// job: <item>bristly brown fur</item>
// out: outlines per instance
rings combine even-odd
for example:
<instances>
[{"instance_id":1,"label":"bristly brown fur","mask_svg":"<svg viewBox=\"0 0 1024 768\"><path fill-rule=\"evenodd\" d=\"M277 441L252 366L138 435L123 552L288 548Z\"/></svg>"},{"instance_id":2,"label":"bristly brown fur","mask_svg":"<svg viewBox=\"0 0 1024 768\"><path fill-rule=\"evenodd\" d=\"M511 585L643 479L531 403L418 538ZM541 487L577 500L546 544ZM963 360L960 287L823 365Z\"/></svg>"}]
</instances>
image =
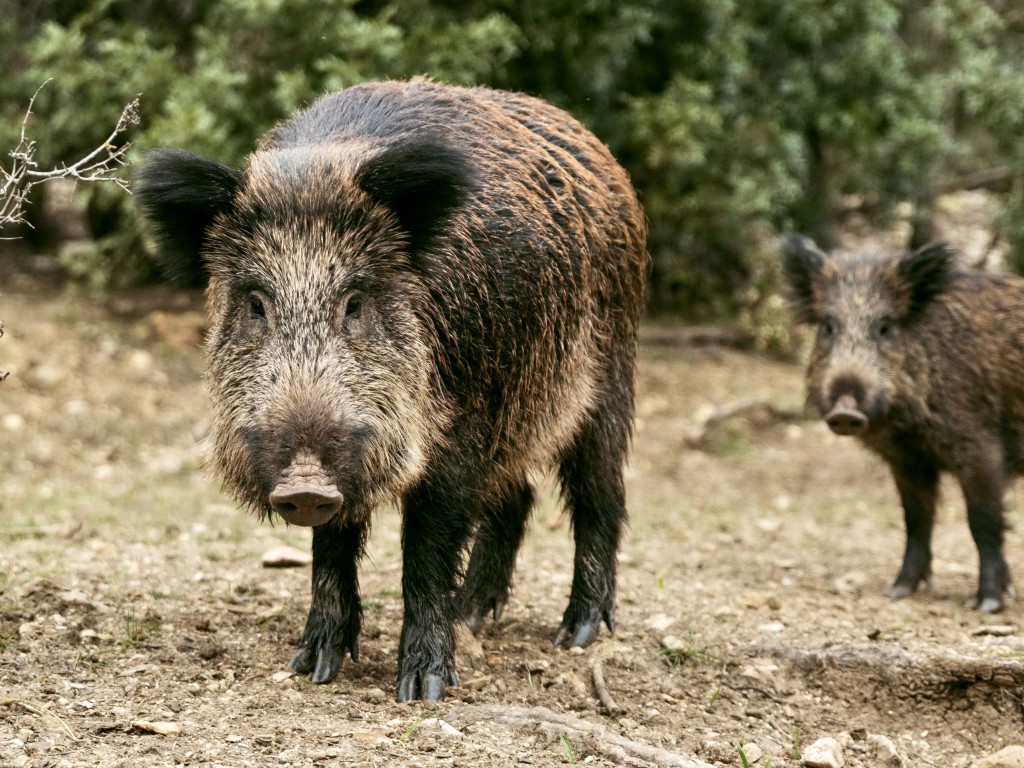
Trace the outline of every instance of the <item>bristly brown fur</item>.
<instances>
[{"instance_id":1,"label":"bristly brown fur","mask_svg":"<svg viewBox=\"0 0 1024 768\"><path fill-rule=\"evenodd\" d=\"M480 88L454 88L419 80L361 85L323 98L268 133L241 173L194 160L202 178L157 154L143 176L171 183L142 186L143 203L164 232L183 219L169 203L180 198L194 201L199 241L168 254L209 275L208 302L213 321L208 343L214 467L236 497L262 515L272 514L268 496L298 456L324 471L324 484L341 493L342 504L331 523L314 528L314 600L295 666L320 682L332 678L345 650L355 655L360 613L355 570L374 506L392 497L402 500L405 619L400 646L399 698L437 698L454 679L452 620L460 617L475 626L486 612L501 613L532 499L531 474L557 468L577 540L572 594L557 639L583 645L595 636L601 622L614 625L615 554L626 517L622 472L632 424L636 341L648 269L645 221L627 177L601 142L565 113L531 97ZM475 534L475 545L461 581L464 550ZM230 195L204 196L209 189L231 189Z\"/></svg>"}]
</instances>

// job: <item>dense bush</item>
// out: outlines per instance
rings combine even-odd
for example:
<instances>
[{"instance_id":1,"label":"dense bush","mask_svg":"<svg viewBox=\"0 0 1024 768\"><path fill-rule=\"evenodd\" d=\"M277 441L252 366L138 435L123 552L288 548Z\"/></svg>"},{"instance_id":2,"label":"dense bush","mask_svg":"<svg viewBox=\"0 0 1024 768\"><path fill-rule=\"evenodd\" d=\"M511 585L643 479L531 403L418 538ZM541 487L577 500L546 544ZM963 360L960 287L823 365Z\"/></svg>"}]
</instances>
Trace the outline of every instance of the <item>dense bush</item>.
<instances>
[{"instance_id":1,"label":"dense bush","mask_svg":"<svg viewBox=\"0 0 1024 768\"><path fill-rule=\"evenodd\" d=\"M1024 239L1024 16L1010 0L785 0L583 0L572 4L553 0L219 0L140 0L0 2L0 141L13 145L2 126L13 126L38 83L53 78L38 100L36 131L43 162L56 162L94 144L131 96L144 94L136 154L156 145L177 145L238 164L270 125L320 93L370 79L426 74L450 82L487 84L539 94L573 112L603 138L631 172L649 214L654 265L651 292L654 308L690 315L729 315L763 295L774 279L773 237L780 229L800 228L828 244L844 215L853 211L884 224L901 202L912 205L915 240L927 239L935 195L965 185L986 183L1004 199L1003 234L1014 243ZM89 207L97 243L96 256L77 267L101 283L149 276L152 270L130 199L95 189Z\"/></svg>"}]
</instances>

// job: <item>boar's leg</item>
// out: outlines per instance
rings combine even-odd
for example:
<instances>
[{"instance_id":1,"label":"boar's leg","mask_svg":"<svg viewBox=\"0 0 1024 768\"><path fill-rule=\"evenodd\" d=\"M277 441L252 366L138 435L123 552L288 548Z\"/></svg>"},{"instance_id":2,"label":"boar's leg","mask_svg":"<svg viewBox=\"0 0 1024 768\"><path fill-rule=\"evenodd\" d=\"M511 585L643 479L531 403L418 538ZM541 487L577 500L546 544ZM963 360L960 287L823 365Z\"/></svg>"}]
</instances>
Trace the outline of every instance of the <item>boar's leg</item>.
<instances>
[{"instance_id":1,"label":"boar's leg","mask_svg":"<svg viewBox=\"0 0 1024 768\"><path fill-rule=\"evenodd\" d=\"M402 583L404 614L399 646L398 681L398 700L403 702L415 699L440 700L448 685L459 685L455 670L455 643L453 623L458 617L454 597L464 549L480 494L473 491L464 477L435 484L425 482L406 496L403 513L402 537L403 557Z\"/></svg>"},{"instance_id":2,"label":"boar's leg","mask_svg":"<svg viewBox=\"0 0 1024 768\"><path fill-rule=\"evenodd\" d=\"M893 598L902 598L911 595L922 582L930 586L931 574L931 555L930 542L934 524L939 482L939 472L935 466L920 461L892 466L892 471L903 506L907 538L902 566L888 595Z\"/></svg>"},{"instance_id":3,"label":"boar's leg","mask_svg":"<svg viewBox=\"0 0 1024 768\"><path fill-rule=\"evenodd\" d=\"M967 606L985 613L997 612L1003 609L1003 593L1012 593L1010 571L1002 553L1005 525L1003 511L1004 478L998 468L991 467L986 470L969 472L961 476L960 480L966 503L969 526L979 554L979 580L977 593L968 601Z\"/></svg>"},{"instance_id":4,"label":"boar's leg","mask_svg":"<svg viewBox=\"0 0 1024 768\"><path fill-rule=\"evenodd\" d=\"M574 569L570 600L552 644L586 645L598 635L602 619L610 631L614 631L616 557L622 528L627 518L622 468L627 441L626 435L612 425L618 422L609 409L600 409L590 423L584 426L578 439L560 465L560 475L564 498L571 515L575 544Z\"/></svg>"},{"instance_id":5,"label":"boar's leg","mask_svg":"<svg viewBox=\"0 0 1024 768\"><path fill-rule=\"evenodd\" d=\"M365 543L366 525L338 526L326 524L313 527L312 544L312 599L306 626L297 651L288 666L301 674L310 673L312 682L319 683L329 682L336 676L346 649L354 661L358 661L358 641L361 624L361 604L359 596L357 564Z\"/></svg>"},{"instance_id":6,"label":"boar's leg","mask_svg":"<svg viewBox=\"0 0 1024 768\"><path fill-rule=\"evenodd\" d=\"M510 590L517 552L524 536L526 524L533 501L533 490L528 483L510 488L495 501L484 509L469 561L462 589L459 594L459 608L461 616L471 631L476 631L487 613L491 612L495 622L500 618Z\"/></svg>"}]
</instances>

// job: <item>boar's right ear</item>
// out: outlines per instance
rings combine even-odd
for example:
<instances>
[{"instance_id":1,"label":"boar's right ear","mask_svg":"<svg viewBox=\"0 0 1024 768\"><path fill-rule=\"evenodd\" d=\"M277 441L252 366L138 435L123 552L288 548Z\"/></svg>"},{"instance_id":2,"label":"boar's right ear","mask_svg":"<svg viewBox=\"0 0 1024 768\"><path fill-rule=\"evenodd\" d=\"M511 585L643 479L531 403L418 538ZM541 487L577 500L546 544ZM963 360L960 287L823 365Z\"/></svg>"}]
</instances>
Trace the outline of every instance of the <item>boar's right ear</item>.
<instances>
[{"instance_id":1,"label":"boar's right ear","mask_svg":"<svg viewBox=\"0 0 1024 768\"><path fill-rule=\"evenodd\" d=\"M784 278L789 290L789 300L797 323L816 323L818 319L815 309L815 294L814 285L828 257L816 245L812 240L802 235L792 233L784 236L781 243Z\"/></svg>"},{"instance_id":2,"label":"boar's right ear","mask_svg":"<svg viewBox=\"0 0 1024 768\"><path fill-rule=\"evenodd\" d=\"M927 245L904 256L899 260L897 268L901 287L905 287L901 301L903 318L910 320L917 316L928 304L934 298L949 287L957 267L956 251L945 243L941 242Z\"/></svg>"},{"instance_id":3,"label":"boar's right ear","mask_svg":"<svg viewBox=\"0 0 1024 768\"><path fill-rule=\"evenodd\" d=\"M217 213L227 208L234 196L241 178L241 171L226 165L179 149L160 149L151 152L142 167L134 193L147 217L153 225L158 243L158 261L167 278L176 284L192 286L205 285L208 275L200 255L207 231Z\"/></svg>"},{"instance_id":4,"label":"boar's right ear","mask_svg":"<svg viewBox=\"0 0 1024 768\"><path fill-rule=\"evenodd\" d=\"M424 137L392 145L363 165L359 171L356 180L359 186L378 202L389 207L397 217L399 225L409 238L410 249L414 254L428 247L441 232L451 212L463 203L474 180L473 168L466 154L436 137Z\"/></svg>"}]
</instances>

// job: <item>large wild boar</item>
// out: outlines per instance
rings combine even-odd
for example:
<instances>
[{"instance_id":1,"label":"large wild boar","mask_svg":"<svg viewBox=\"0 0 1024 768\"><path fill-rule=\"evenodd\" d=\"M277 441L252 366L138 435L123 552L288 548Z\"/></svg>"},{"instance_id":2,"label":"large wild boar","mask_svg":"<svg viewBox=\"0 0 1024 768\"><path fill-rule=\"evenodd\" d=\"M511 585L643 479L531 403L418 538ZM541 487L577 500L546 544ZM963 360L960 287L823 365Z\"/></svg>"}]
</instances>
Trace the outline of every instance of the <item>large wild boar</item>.
<instances>
[{"instance_id":1,"label":"large wild boar","mask_svg":"<svg viewBox=\"0 0 1024 768\"><path fill-rule=\"evenodd\" d=\"M312 605L292 667L321 683L334 678L346 650L356 660L361 617L357 569L374 507L397 498L402 508L404 620L399 644L398 699L439 699L456 680L453 621L476 627L488 612L498 617L509 593L515 560L533 500L531 473L556 467L573 526L576 549L571 594L554 642L584 645L614 621L616 553L625 519L623 471L633 416L635 351L646 278L645 221L627 176L600 142L569 115L535 98L482 88L456 88L419 80L362 85L323 97L268 133L242 171L172 148L149 155L136 193L151 220L170 272L206 281L212 325L207 344L212 405L212 464L228 489L257 514L312 528Z\"/></svg>"},{"instance_id":2,"label":"large wild boar","mask_svg":"<svg viewBox=\"0 0 1024 768\"><path fill-rule=\"evenodd\" d=\"M942 243L899 256L840 253L827 255L802 236L789 236L783 244L784 268L797 320L818 326L806 378L808 399L822 414L834 433L855 436L889 464L902 502L908 536L903 564L890 591L891 597L905 597L930 578L931 539L941 472L953 473L966 499L967 518L980 558L978 591L968 604L988 613L1002 609L1004 593L1012 593L1010 572L1002 552L1004 532L1003 495L1009 480L1024 471L1024 279L958 268L954 252Z\"/></svg>"}]
</instances>

